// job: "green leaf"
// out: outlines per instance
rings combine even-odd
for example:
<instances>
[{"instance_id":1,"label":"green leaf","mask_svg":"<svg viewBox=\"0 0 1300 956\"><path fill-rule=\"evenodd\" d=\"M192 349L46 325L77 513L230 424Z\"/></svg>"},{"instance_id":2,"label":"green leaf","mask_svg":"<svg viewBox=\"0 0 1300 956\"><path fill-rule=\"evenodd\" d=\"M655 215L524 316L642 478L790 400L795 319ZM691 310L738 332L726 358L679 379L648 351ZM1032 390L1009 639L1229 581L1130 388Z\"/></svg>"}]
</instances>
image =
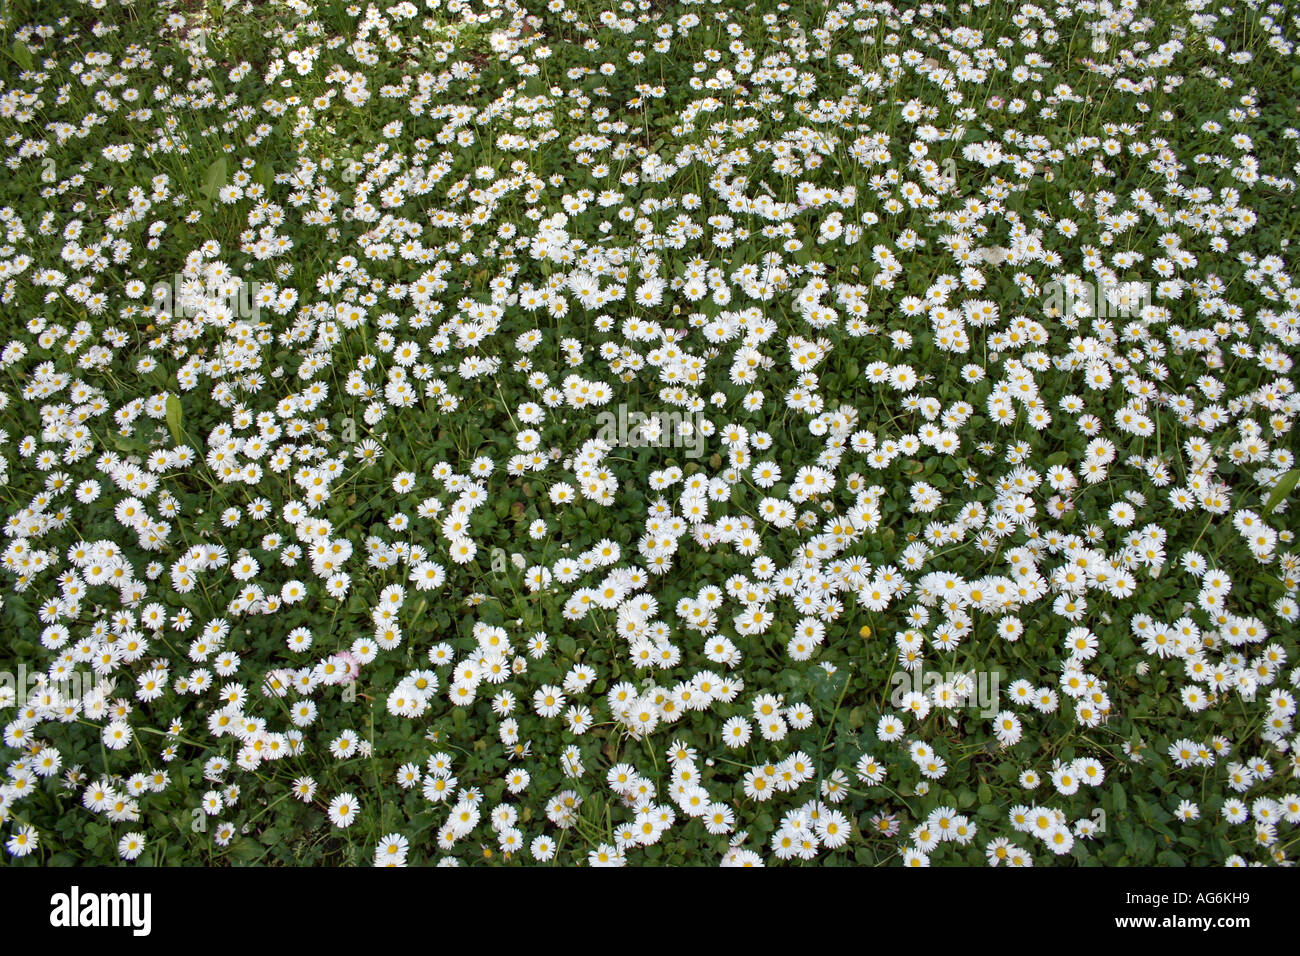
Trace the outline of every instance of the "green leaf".
<instances>
[{"instance_id":1,"label":"green leaf","mask_svg":"<svg viewBox=\"0 0 1300 956\"><path fill-rule=\"evenodd\" d=\"M1270 495L1264 507L1265 512L1272 512L1295 488L1300 478L1300 468L1293 469L1282 476Z\"/></svg>"},{"instance_id":2,"label":"green leaf","mask_svg":"<svg viewBox=\"0 0 1300 956\"><path fill-rule=\"evenodd\" d=\"M236 863L249 864L258 861L264 854L257 843L250 840L241 839L233 843L229 851L230 859Z\"/></svg>"},{"instance_id":3,"label":"green leaf","mask_svg":"<svg viewBox=\"0 0 1300 956\"><path fill-rule=\"evenodd\" d=\"M33 58L31 50L22 41L15 41L12 47L12 54L13 58L24 71L30 71L33 67Z\"/></svg>"},{"instance_id":4,"label":"green leaf","mask_svg":"<svg viewBox=\"0 0 1300 956\"><path fill-rule=\"evenodd\" d=\"M183 411L180 399L174 395L169 395L166 401L166 422L173 441L178 445L184 443L184 433L182 427L182 417Z\"/></svg>"},{"instance_id":5,"label":"green leaf","mask_svg":"<svg viewBox=\"0 0 1300 956\"><path fill-rule=\"evenodd\" d=\"M209 199L215 199L220 188L226 183L227 173L227 160L223 155L208 166L204 177L203 194Z\"/></svg>"},{"instance_id":6,"label":"green leaf","mask_svg":"<svg viewBox=\"0 0 1300 956\"><path fill-rule=\"evenodd\" d=\"M1286 589L1285 583L1273 575L1262 572L1255 572L1255 576L1264 583L1271 589L1285 595Z\"/></svg>"},{"instance_id":7,"label":"green leaf","mask_svg":"<svg viewBox=\"0 0 1300 956\"><path fill-rule=\"evenodd\" d=\"M1113 809L1119 813L1124 813L1127 809L1127 799L1124 788L1117 782L1112 785Z\"/></svg>"}]
</instances>

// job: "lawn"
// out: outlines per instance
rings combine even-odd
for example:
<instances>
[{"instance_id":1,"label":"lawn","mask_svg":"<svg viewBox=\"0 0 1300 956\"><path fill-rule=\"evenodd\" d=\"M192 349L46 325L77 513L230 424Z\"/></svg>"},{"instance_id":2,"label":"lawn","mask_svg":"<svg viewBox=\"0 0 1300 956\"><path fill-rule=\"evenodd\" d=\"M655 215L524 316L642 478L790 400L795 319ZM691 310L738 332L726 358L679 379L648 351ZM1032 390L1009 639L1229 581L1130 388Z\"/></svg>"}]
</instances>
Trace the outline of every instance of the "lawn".
<instances>
[{"instance_id":1,"label":"lawn","mask_svg":"<svg viewBox=\"0 0 1300 956\"><path fill-rule=\"evenodd\" d=\"M0 14L0 520L0 858L13 865L1247 865L1292 863L1299 837L1297 441L1300 286L1288 272L1300 168L1300 14L1291 4L1255 2L715 2L711 0L408 0L404 2L8 0Z\"/></svg>"}]
</instances>

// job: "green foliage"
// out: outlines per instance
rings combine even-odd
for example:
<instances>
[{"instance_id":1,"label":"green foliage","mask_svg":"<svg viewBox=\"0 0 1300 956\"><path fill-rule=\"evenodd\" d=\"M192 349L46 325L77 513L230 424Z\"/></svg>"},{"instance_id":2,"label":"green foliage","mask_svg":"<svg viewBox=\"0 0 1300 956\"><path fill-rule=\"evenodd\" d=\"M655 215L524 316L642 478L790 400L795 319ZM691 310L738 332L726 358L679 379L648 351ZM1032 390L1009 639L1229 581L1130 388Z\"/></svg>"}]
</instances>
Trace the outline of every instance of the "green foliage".
<instances>
[{"instance_id":1,"label":"green foliage","mask_svg":"<svg viewBox=\"0 0 1300 956\"><path fill-rule=\"evenodd\" d=\"M1155 5L1139 19L1085 5L902 5L485 3L50 3L5 8L0 357L0 489L6 527L0 671L86 679L66 700L0 699L9 785L27 795L0 803L7 854L18 865L358 865L376 862L905 865L1004 863L1191 866L1290 861L1295 807L1296 520L1294 203L1297 154L1294 27L1247 4L1213 12ZM627 412L676 415L692 432L636 435ZM1122 282L1150 287L1139 312L1111 315Z\"/></svg>"}]
</instances>

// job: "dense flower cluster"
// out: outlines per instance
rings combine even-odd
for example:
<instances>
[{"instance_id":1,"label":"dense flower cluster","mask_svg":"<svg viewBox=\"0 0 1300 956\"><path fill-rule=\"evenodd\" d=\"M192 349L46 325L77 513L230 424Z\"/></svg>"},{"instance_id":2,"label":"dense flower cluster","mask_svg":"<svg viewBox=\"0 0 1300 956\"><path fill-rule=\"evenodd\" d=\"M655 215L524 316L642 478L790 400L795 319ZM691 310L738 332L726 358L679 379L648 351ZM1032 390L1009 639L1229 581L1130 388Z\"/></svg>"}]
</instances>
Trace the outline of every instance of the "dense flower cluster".
<instances>
[{"instance_id":1,"label":"dense flower cluster","mask_svg":"<svg viewBox=\"0 0 1300 956\"><path fill-rule=\"evenodd\" d=\"M0 480L4 627L0 820L11 857L189 862L213 859L447 864L498 859L564 863L987 862L1285 863L1300 819L1295 488L1300 289L1287 263L1300 131L1269 82L1296 75L1300 21L1281 4L1060 2L624 2L582 11L563 0L230 3L220 20L189 4L59 0L6 27L14 62L0 89L7 175L0 225Z\"/></svg>"}]
</instances>

